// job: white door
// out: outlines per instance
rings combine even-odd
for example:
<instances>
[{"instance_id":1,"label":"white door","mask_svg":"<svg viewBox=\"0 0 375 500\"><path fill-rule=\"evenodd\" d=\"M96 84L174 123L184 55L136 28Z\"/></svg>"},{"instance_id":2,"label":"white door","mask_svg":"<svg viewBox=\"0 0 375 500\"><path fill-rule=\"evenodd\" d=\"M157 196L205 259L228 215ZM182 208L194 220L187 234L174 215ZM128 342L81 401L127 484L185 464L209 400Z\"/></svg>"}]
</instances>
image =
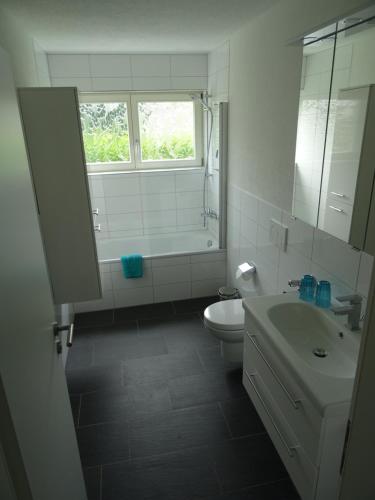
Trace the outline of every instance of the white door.
<instances>
[{"instance_id":1,"label":"white door","mask_svg":"<svg viewBox=\"0 0 375 500\"><path fill-rule=\"evenodd\" d=\"M0 409L8 408L10 417L7 421L5 411L0 416L0 436L7 464L20 500L87 500L63 367L55 346L52 330L54 311L39 226L37 211L27 159L13 79L6 53L0 48L0 281ZM12 434L15 440L11 444Z\"/></svg>"}]
</instances>

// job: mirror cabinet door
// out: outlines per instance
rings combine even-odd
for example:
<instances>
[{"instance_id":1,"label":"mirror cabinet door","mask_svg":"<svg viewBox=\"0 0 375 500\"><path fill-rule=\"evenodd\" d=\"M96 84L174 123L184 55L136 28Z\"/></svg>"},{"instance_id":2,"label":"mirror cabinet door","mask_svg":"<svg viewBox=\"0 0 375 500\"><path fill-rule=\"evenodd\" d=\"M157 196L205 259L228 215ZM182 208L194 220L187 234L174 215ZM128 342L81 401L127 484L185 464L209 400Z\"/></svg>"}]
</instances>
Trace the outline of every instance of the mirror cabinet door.
<instances>
[{"instance_id":1,"label":"mirror cabinet door","mask_svg":"<svg viewBox=\"0 0 375 500\"><path fill-rule=\"evenodd\" d=\"M355 24L348 20L338 26L346 30L336 32L336 28L331 29L331 34L304 47L304 67L302 79L297 140L293 212L295 216L361 249L366 249L366 237L374 177L374 154L375 115L374 102L375 66L374 62L375 44L375 24L370 22Z\"/></svg>"}]
</instances>

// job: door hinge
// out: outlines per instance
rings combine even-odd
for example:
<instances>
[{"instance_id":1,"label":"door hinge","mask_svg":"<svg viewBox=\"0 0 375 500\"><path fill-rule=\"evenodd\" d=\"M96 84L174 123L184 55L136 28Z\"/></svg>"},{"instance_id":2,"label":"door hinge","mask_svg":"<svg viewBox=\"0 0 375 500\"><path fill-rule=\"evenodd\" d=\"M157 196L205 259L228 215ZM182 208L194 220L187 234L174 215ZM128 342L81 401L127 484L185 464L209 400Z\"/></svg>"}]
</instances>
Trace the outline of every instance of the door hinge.
<instances>
[{"instance_id":1,"label":"door hinge","mask_svg":"<svg viewBox=\"0 0 375 500\"><path fill-rule=\"evenodd\" d=\"M348 444L349 437L351 425L351 421L349 420L348 420L345 434L343 450L341 459L340 470L340 476L342 473L345 461Z\"/></svg>"}]
</instances>

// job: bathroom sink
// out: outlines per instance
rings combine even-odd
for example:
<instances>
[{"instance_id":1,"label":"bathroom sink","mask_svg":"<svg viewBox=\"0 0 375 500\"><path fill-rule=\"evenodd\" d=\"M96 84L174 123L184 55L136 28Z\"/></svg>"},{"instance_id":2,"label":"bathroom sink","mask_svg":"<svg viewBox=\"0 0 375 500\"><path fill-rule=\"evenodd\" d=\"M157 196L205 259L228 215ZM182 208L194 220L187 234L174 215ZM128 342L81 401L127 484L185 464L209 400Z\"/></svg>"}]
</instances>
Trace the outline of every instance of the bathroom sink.
<instances>
[{"instance_id":1,"label":"bathroom sink","mask_svg":"<svg viewBox=\"0 0 375 500\"><path fill-rule=\"evenodd\" d=\"M353 387L360 342L360 335L347 329L329 310L320 309L313 304L302 302L299 298L297 292L277 295L245 298L242 303L246 313L245 326L246 332L259 347L267 359L282 364L291 375L310 395L323 412L328 405L337 404L350 400Z\"/></svg>"},{"instance_id":2,"label":"bathroom sink","mask_svg":"<svg viewBox=\"0 0 375 500\"><path fill-rule=\"evenodd\" d=\"M356 357L354 352L349 353L347 344L343 342L345 329L334 322L325 314L321 310L303 303L295 302L288 302L271 306L268 312L268 317L286 341L295 352L299 356L314 369L332 377L354 378L356 368Z\"/></svg>"}]
</instances>

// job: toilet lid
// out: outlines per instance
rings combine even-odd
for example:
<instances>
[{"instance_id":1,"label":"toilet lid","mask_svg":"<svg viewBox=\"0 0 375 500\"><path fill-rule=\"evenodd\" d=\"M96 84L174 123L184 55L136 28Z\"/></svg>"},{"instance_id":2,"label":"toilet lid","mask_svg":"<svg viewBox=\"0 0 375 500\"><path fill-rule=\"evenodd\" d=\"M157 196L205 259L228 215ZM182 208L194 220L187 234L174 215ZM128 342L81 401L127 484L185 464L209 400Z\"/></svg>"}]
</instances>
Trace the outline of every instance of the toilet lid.
<instances>
[{"instance_id":1,"label":"toilet lid","mask_svg":"<svg viewBox=\"0 0 375 500\"><path fill-rule=\"evenodd\" d=\"M220 330L225 330L229 331L242 330L244 329L244 320L245 314L242 305L242 299L234 299L230 300L217 302L207 307L204 312L205 323L213 328Z\"/></svg>"}]
</instances>

